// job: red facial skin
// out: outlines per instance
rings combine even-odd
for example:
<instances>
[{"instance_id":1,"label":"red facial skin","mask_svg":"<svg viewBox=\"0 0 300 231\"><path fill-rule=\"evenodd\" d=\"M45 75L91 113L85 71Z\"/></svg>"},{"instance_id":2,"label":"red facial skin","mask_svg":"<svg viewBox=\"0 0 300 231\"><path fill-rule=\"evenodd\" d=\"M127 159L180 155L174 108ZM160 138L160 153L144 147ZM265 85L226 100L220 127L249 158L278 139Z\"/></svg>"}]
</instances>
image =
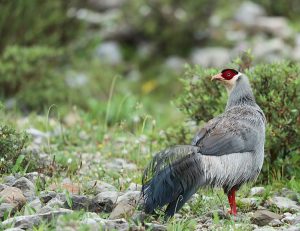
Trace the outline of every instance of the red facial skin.
<instances>
[{"instance_id":1,"label":"red facial skin","mask_svg":"<svg viewBox=\"0 0 300 231\"><path fill-rule=\"evenodd\" d=\"M216 75L212 76L211 80L217 80L219 81L228 80L226 81L230 80L239 73L239 72L233 69L225 69L221 71L222 72Z\"/></svg>"},{"instance_id":2,"label":"red facial skin","mask_svg":"<svg viewBox=\"0 0 300 231\"><path fill-rule=\"evenodd\" d=\"M232 69L226 69L222 71L221 74L221 75L224 79L229 80L233 78L237 73L238 72Z\"/></svg>"}]
</instances>

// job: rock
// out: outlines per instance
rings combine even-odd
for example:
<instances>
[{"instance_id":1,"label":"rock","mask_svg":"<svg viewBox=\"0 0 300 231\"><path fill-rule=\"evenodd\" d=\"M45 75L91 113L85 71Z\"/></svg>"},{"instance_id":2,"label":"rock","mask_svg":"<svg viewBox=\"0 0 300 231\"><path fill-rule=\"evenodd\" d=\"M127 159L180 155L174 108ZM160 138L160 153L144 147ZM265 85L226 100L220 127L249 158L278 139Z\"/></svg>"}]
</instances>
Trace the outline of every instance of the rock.
<instances>
[{"instance_id":1,"label":"rock","mask_svg":"<svg viewBox=\"0 0 300 231\"><path fill-rule=\"evenodd\" d=\"M223 219L228 218L228 213L221 209L218 209L210 211L208 213L207 212L203 218L203 222L204 221L210 220L210 218L214 218L216 214L219 218Z\"/></svg>"},{"instance_id":2,"label":"rock","mask_svg":"<svg viewBox=\"0 0 300 231\"><path fill-rule=\"evenodd\" d=\"M112 191L107 191L97 194L92 200L89 209L89 211L96 212L96 213L105 212L109 213L112 212L113 208L114 208L118 198L118 192Z\"/></svg>"},{"instance_id":3,"label":"rock","mask_svg":"<svg viewBox=\"0 0 300 231\"><path fill-rule=\"evenodd\" d=\"M8 186L4 184L0 184L0 192L6 188L8 187Z\"/></svg>"},{"instance_id":4,"label":"rock","mask_svg":"<svg viewBox=\"0 0 300 231\"><path fill-rule=\"evenodd\" d=\"M44 192L41 192L39 197L42 203L46 203L45 204L52 199L56 197L57 193L52 191L48 192L42 191Z\"/></svg>"},{"instance_id":5,"label":"rock","mask_svg":"<svg viewBox=\"0 0 300 231\"><path fill-rule=\"evenodd\" d=\"M85 73L75 73L71 72L65 77L65 81L68 87L75 89L81 88L87 84L89 80Z\"/></svg>"},{"instance_id":6,"label":"rock","mask_svg":"<svg viewBox=\"0 0 300 231\"><path fill-rule=\"evenodd\" d=\"M99 226L103 227L104 225L102 222L100 226L99 223L101 222L97 222L95 219L91 218L84 218L81 223L85 225L87 228L88 226L88 230L99 230L99 229L101 230Z\"/></svg>"},{"instance_id":7,"label":"rock","mask_svg":"<svg viewBox=\"0 0 300 231\"><path fill-rule=\"evenodd\" d=\"M230 62L230 54L228 49L223 47L209 47L205 48L198 48L193 51L190 58L193 64L197 64L202 66L205 67L221 67L225 65Z\"/></svg>"},{"instance_id":8,"label":"rock","mask_svg":"<svg viewBox=\"0 0 300 231\"><path fill-rule=\"evenodd\" d=\"M75 125L79 123L81 120L81 118L79 114L72 111L73 112L70 112L65 116L63 120L66 125L70 127Z\"/></svg>"},{"instance_id":9,"label":"rock","mask_svg":"<svg viewBox=\"0 0 300 231\"><path fill-rule=\"evenodd\" d=\"M44 189L46 181L46 176L43 174L36 172L32 172L30 173L26 173L24 177L31 181L34 185L38 185Z\"/></svg>"},{"instance_id":10,"label":"rock","mask_svg":"<svg viewBox=\"0 0 300 231\"><path fill-rule=\"evenodd\" d=\"M99 217L97 218L87 218L83 219L82 223L87 225L88 226L90 230L112 230L125 231L129 230L129 225L125 219L114 219L114 220L99 218Z\"/></svg>"},{"instance_id":11,"label":"rock","mask_svg":"<svg viewBox=\"0 0 300 231\"><path fill-rule=\"evenodd\" d=\"M102 61L110 65L116 65L121 63L122 61L122 55L121 50L118 43L117 43L113 41L107 41L109 42L104 42L99 45L96 49L96 53L97 55L101 60Z\"/></svg>"},{"instance_id":12,"label":"rock","mask_svg":"<svg viewBox=\"0 0 300 231\"><path fill-rule=\"evenodd\" d=\"M112 230L125 231L129 230L129 225L125 219L118 219L110 220L108 219L104 221L104 230Z\"/></svg>"},{"instance_id":13,"label":"rock","mask_svg":"<svg viewBox=\"0 0 300 231\"><path fill-rule=\"evenodd\" d=\"M180 72L184 69L185 61L183 58L176 56L171 56L167 58L165 62L165 66L169 69L179 73Z\"/></svg>"},{"instance_id":14,"label":"rock","mask_svg":"<svg viewBox=\"0 0 300 231\"><path fill-rule=\"evenodd\" d=\"M300 226L290 226L281 230L284 231L282 230L286 231L300 231Z\"/></svg>"},{"instance_id":15,"label":"rock","mask_svg":"<svg viewBox=\"0 0 300 231\"><path fill-rule=\"evenodd\" d=\"M4 184L10 186L16 181L16 178L14 176L10 175L8 176L4 176L3 179Z\"/></svg>"},{"instance_id":16,"label":"rock","mask_svg":"<svg viewBox=\"0 0 300 231\"><path fill-rule=\"evenodd\" d=\"M296 223L295 222L296 216L290 213L284 213L284 217L281 221L285 223L292 224Z\"/></svg>"},{"instance_id":17,"label":"rock","mask_svg":"<svg viewBox=\"0 0 300 231\"><path fill-rule=\"evenodd\" d=\"M64 207L64 205L65 201L63 201L58 198L54 198L50 200L46 205L46 206L54 208L60 208Z\"/></svg>"},{"instance_id":18,"label":"rock","mask_svg":"<svg viewBox=\"0 0 300 231\"><path fill-rule=\"evenodd\" d=\"M266 14L265 9L259 5L250 1L245 1L247 2L243 2L236 10L236 14L234 16L235 20L236 20L240 23L247 26L251 26L255 24L257 18Z\"/></svg>"},{"instance_id":19,"label":"rock","mask_svg":"<svg viewBox=\"0 0 300 231\"><path fill-rule=\"evenodd\" d=\"M283 197L286 197L292 200L297 202L300 201L300 194L296 192L290 190L286 188L283 188L280 193Z\"/></svg>"},{"instance_id":20,"label":"rock","mask_svg":"<svg viewBox=\"0 0 300 231\"><path fill-rule=\"evenodd\" d=\"M38 211L38 214L42 214L51 212L56 210L57 209L62 208L60 207L51 207L47 205L43 207Z\"/></svg>"},{"instance_id":21,"label":"rock","mask_svg":"<svg viewBox=\"0 0 300 231\"><path fill-rule=\"evenodd\" d=\"M137 167L136 165L132 163L128 163L125 159L119 158L115 158L117 159L114 159L110 162L106 163L105 166L106 168L111 169L116 171L120 171L124 169L129 170L133 170L137 169Z\"/></svg>"},{"instance_id":22,"label":"rock","mask_svg":"<svg viewBox=\"0 0 300 231\"><path fill-rule=\"evenodd\" d=\"M257 208L257 207L259 203L258 199L256 198L241 198L239 201L244 205L249 207L256 208Z\"/></svg>"},{"instance_id":23,"label":"rock","mask_svg":"<svg viewBox=\"0 0 300 231\"><path fill-rule=\"evenodd\" d=\"M57 191L59 189L67 190L69 193L74 194L79 194L81 189L79 185L71 182L65 182L67 183L62 183L60 184L54 183L49 186L49 189L53 191Z\"/></svg>"},{"instance_id":24,"label":"rock","mask_svg":"<svg viewBox=\"0 0 300 231\"><path fill-rule=\"evenodd\" d=\"M16 216L8 219L2 222L2 226L5 228L6 227L10 227L12 226L23 229L30 229L34 226L37 226L44 220L49 222L50 221L56 217L60 215L71 213L73 212L72 210L64 209L57 209L59 210L48 212L49 213L38 214L23 216Z\"/></svg>"},{"instance_id":25,"label":"rock","mask_svg":"<svg viewBox=\"0 0 300 231\"><path fill-rule=\"evenodd\" d=\"M23 194L21 190L17 188L13 187L8 187L6 188L0 192L0 198L2 198L2 202L7 203L13 205L14 205L18 208L21 209L26 202L26 199Z\"/></svg>"},{"instance_id":26,"label":"rock","mask_svg":"<svg viewBox=\"0 0 300 231\"><path fill-rule=\"evenodd\" d=\"M300 214L297 214L295 217L294 223L292 224L297 225L295 224L300 225Z\"/></svg>"},{"instance_id":27,"label":"rock","mask_svg":"<svg viewBox=\"0 0 300 231\"><path fill-rule=\"evenodd\" d=\"M270 226L274 227L278 227L282 225L283 225L283 221L282 223L279 219L273 219L275 220L271 220L269 223Z\"/></svg>"},{"instance_id":28,"label":"rock","mask_svg":"<svg viewBox=\"0 0 300 231\"><path fill-rule=\"evenodd\" d=\"M253 187L252 189L251 187L250 194L252 196L262 196L265 192L265 188L263 187Z\"/></svg>"},{"instance_id":29,"label":"rock","mask_svg":"<svg viewBox=\"0 0 300 231\"><path fill-rule=\"evenodd\" d=\"M277 38L267 40L260 38L258 38L255 42L255 44L253 48L253 55L255 55L255 57L263 59L269 62L280 60L289 55L290 51L291 53L290 47L287 46L281 39Z\"/></svg>"},{"instance_id":30,"label":"rock","mask_svg":"<svg viewBox=\"0 0 300 231\"><path fill-rule=\"evenodd\" d=\"M135 212L132 217L132 221L137 224L140 223L144 223L145 220L148 216L145 212L141 211L135 211Z\"/></svg>"},{"instance_id":31,"label":"rock","mask_svg":"<svg viewBox=\"0 0 300 231\"><path fill-rule=\"evenodd\" d=\"M22 178L17 179L12 186L21 189L26 199L29 201L33 200L35 197L35 187L33 183L31 181L24 177L20 177Z\"/></svg>"},{"instance_id":32,"label":"rock","mask_svg":"<svg viewBox=\"0 0 300 231\"><path fill-rule=\"evenodd\" d=\"M131 216L133 214L137 204L140 198L140 192L138 191L130 191L126 193L118 198L116 207L115 207L110 215L110 219L122 218L127 216Z\"/></svg>"},{"instance_id":33,"label":"rock","mask_svg":"<svg viewBox=\"0 0 300 231\"><path fill-rule=\"evenodd\" d=\"M5 229L5 231L25 231L23 229L17 228L7 228L9 229Z\"/></svg>"},{"instance_id":34,"label":"rock","mask_svg":"<svg viewBox=\"0 0 300 231\"><path fill-rule=\"evenodd\" d=\"M39 144L45 143L48 139L51 136L47 133L46 133L34 128L29 128L25 131L34 138L34 143Z\"/></svg>"},{"instance_id":35,"label":"rock","mask_svg":"<svg viewBox=\"0 0 300 231\"><path fill-rule=\"evenodd\" d=\"M15 211L16 207L16 205L14 204L5 203L1 203L0 206L0 219L4 219L3 218L5 215L5 213L13 213Z\"/></svg>"},{"instance_id":36,"label":"rock","mask_svg":"<svg viewBox=\"0 0 300 231\"><path fill-rule=\"evenodd\" d=\"M67 199L64 203L64 207L70 209L68 208L72 208L72 210L88 210L89 207L91 202L91 198L90 200L87 196L79 195L72 195L70 199L71 199L72 202L70 207L69 203L68 205Z\"/></svg>"},{"instance_id":37,"label":"rock","mask_svg":"<svg viewBox=\"0 0 300 231\"><path fill-rule=\"evenodd\" d=\"M98 181L94 180L96 181L91 181L87 183L88 190L87 188L87 190L92 191L95 193L93 194L98 194L102 192L109 191L117 191L117 189L112 185L102 181Z\"/></svg>"},{"instance_id":38,"label":"rock","mask_svg":"<svg viewBox=\"0 0 300 231\"><path fill-rule=\"evenodd\" d=\"M276 196L272 198L267 202L267 203L272 206L272 205L275 206L280 209L286 211L291 211L295 212L300 211L300 206L298 206L296 202L291 200L290 199L285 197L280 197Z\"/></svg>"},{"instance_id":39,"label":"rock","mask_svg":"<svg viewBox=\"0 0 300 231\"><path fill-rule=\"evenodd\" d=\"M267 210L257 210L253 215L251 219L252 223L256 224L260 226L264 226L270 223L272 220L277 219L281 219L281 216L275 213L271 212Z\"/></svg>"},{"instance_id":40,"label":"rock","mask_svg":"<svg viewBox=\"0 0 300 231\"><path fill-rule=\"evenodd\" d=\"M145 223L146 228L152 231L163 231L167 230L167 227L164 225L152 223Z\"/></svg>"},{"instance_id":41,"label":"rock","mask_svg":"<svg viewBox=\"0 0 300 231\"><path fill-rule=\"evenodd\" d=\"M289 26L287 19L283 17L257 17L255 21L255 28L264 32L270 33L276 37L283 38L287 38L291 36L292 34L292 30Z\"/></svg>"},{"instance_id":42,"label":"rock","mask_svg":"<svg viewBox=\"0 0 300 231\"><path fill-rule=\"evenodd\" d=\"M155 48L154 44L150 43L142 42L144 43L140 43L137 48L137 53L140 59L147 59L155 52Z\"/></svg>"},{"instance_id":43,"label":"rock","mask_svg":"<svg viewBox=\"0 0 300 231\"><path fill-rule=\"evenodd\" d=\"M141 191L142 187L142 185L138 184L132 182L132 184L131 182L127 189L127 191Z\"/></svg>"},{"instance_id":44,"label":"rock","mask_svg":"<svg viewBox=\"0 0 300 231\"><path fill-rule=\"evenodd\" d=\"M276 231L276 229L272 227L268 226L263 227L256 228L252 231Z\"/></svg>"},{"instance_id":45,"label":"rock","mask_svg":"<svg viewBox=\"0 0 300 231\"><path fill-rule=\"evenodd\" d=\"M36 199L30 202L26 205L26 209L27 208L33 209L36 213L37 212L42 208L42 204L39 198ZM27 211L27 214L25 209L24 215L31 215L30 212L32 211Z\"/></svg>"}]
</instances>

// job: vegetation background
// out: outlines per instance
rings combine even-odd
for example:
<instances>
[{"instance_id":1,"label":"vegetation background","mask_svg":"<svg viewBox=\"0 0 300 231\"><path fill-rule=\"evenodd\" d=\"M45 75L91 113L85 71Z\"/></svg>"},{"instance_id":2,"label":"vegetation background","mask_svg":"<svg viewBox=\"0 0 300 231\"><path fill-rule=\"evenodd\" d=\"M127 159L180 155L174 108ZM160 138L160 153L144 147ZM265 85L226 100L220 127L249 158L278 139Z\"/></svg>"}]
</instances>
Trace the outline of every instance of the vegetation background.
<instances>
[{"instance_id":1,"label":"vegetation background","mask_svg":"<svg viewBox=\"0 0 300 231\"><path fill-rule=\"evenodd\" d=\"M259 0L250 1L182 0L93 0L79 1L0 0L0 99L2 103L0 115L0 171L2 177L36 171L52 177L40 191L56 185L59 190L65 190L62 183L64 178L79 184L82 192L87 193L82 179L108 181L122 191L131 183L140 183L142 171L149 159L158 151L172 144L187 144L202 124L223 111L227 99L225 89L209 81L209 77L224 67L238 68L249 76L258 103L264 111L268 121L264 168L256 184L269 185L272 191L285 187L300 192L300 63L300 26L299 22L300 2L296 0L283 1ZM118 171L115 167L117 157L127 164L133 164L135 170ZM187 212L194 214L206 210L199 205ZM55 223L41 225L45 229L56 227ZM191 224L189 219L182 227L187 227Z\"/></svg>"}]
</instances>

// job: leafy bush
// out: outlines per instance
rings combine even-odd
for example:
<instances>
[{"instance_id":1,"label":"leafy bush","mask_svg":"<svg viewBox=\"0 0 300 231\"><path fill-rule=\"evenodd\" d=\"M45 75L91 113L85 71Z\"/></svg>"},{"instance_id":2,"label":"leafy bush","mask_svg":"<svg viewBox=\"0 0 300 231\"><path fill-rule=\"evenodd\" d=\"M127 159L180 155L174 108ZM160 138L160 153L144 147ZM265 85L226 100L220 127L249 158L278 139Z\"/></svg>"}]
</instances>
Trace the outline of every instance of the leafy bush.
<instances>
[{"instance_id":1,"label":"leafy bush","mask_svg":"<svg viewBox=\"0 0 300 231\"><path fill-rule=\"evenodd\" d=\"M14 44L14 45L29 46L36 45L59 46L63 45L77 37L80 32L81 24L76 20L67 16L67 10L71 7L76 5L78 1L76 0L66 1L60 0L46 1L32 0L28 1L18 0L5 0L0 2L0 33L1 37L0 48L0 52L3 51L6 46Z\"/></svg>"},{"instance_id":2,"label":"leafy bush","mask_svg":"<svg viewBox=\"0 0 300 231\"><path fill-rule=\"evenodd\" d=\"M300 65L287 62L282 63L266 64L262 64L246 70L245 74L249 77L257 102L263 110L268 121L267 128L265 151L265 163L263 169L264 180L276 177L291 177L300 172L300 112L299 108L300 102ZM182 95L178 98L177 103L178 106L190 120L196 121L197 124L202 124L217 115L223 112L227 101L227 94L223 86L217 83L212 83L208 78L219 71L212 69L204 69L197 66L195 67L188 67L182 80L184 87ZM186 136L185 142L189 143L190 136Z\"/></svg>"},{"instance_id":3,"label":"leafy bush","mask_svg":"<svg viewBox=\"0 0 300 231\"><path fill-rule=\"evenodd\" d=\"M280 0L255 0L253 1L263 6L267 11L270 15L283 16L288 17L292 19L297 19L299 18L300 2L297 0L282 1Z\"/></svg>"},{"instance_id":4,"label":"leafy bush","mask_svg":"<svg viewBox=\"0 0 300 231\"><path fill-rule=\"evenodd\" d=\"M8 46L0 58L0 73L1 77L0 81L1 97L6 98L14 97L20 106L27 109L42 109L44 105L47 107L54 103L66 101L65 86L64 78L56 72L55 67L59 63L59 59L61 52L58 50L47 47L39 46L30 47Z\"/></svg>"},{"instance_id":5,"label":"leafy bush","mask_svg":"<svg viewBox=\"0 0 300 231\"><path fill-rule=\"evenodd\" d=\"M16 132L13 128L7 125L0 125L0 154L1 152L0 161L0 172L1 174L5 173L9 173L13 171L16 167L20 167L19 166L25 157L21 155L21 152L25 145L28 137L25 133L20 133Z\"/></svg>"}]
</instances>

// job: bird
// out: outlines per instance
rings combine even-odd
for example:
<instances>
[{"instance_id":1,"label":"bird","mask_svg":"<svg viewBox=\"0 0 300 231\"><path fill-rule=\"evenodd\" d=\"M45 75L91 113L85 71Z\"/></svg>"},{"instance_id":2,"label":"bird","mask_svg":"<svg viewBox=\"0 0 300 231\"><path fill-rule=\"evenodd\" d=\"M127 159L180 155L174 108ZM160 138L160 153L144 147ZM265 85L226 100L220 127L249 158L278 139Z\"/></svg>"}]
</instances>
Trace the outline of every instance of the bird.
<instances>
[{"instance_id":1,"label":"bird","mask_svg":"<svg viewBox=\"0 0 300 231\"><path fill-rule=\"evenodd\" d=\"M264 151L266 118L262 110L257 104L250 84L248 78L245 74L233 69L227 68L222 70L219 74L212 76L211 80L220 82L226 89L228 93L228 99L225 109L223 113L208 121L196 134L190 145L175 145L157 153L148 164L143 173L141 195L143 199L143 208L146 214L155 214L156 209L161 209L166 205L165 214L165 218L170 218L183 207L183 206L201 187L222 188L227 195L230 207L229 214L235 216L237 215L237 210L235 196L236 192L243 184L256 180L262 168L264 157Z\"/></svg>"}]
</instances>

